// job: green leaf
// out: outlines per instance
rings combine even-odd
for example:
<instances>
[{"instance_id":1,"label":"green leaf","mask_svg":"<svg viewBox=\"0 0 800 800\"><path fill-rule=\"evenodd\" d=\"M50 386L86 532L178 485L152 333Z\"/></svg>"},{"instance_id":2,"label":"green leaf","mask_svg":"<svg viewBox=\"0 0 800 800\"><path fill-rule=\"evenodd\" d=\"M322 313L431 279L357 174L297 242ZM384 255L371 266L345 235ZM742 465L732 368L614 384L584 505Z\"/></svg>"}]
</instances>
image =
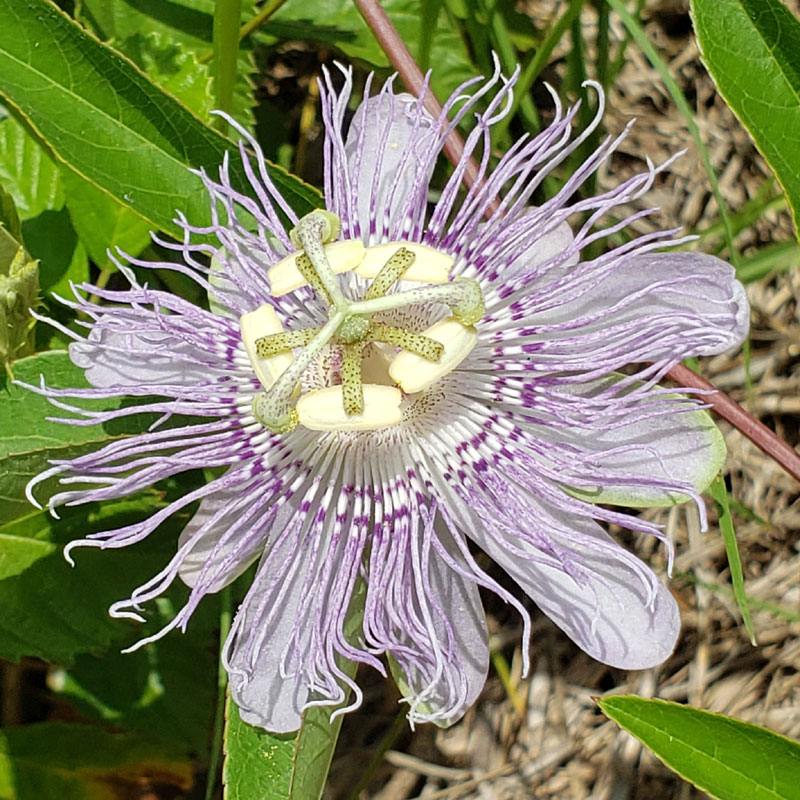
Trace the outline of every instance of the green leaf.
<instances>
[{"instance_id":1,"label":"green leaf","mask_svg":"<svg viewBox=\"0 0 800 800\"><path fill-rule=\"evenodd\" d=\"M755 647L756 639L749 608L748 599L745 591L742 567L736 535L730 509L729 496L723 477L719 474L711 484L710 489L711 494L715 501L717 508L720 528L724 539L726 554L729 566L735 599L742 615L743 621L751 642Z\"/></svg>"},{"instance_id":2,"label":"green leaf","mask_svg":"<svg viewBox=\"0 0 800 800\"><path fill-rule=\"evenodd\" d=\"M53 543L32 537L20 535L12 532L6 533L0 527L0 580L16 575L24 571L39 559L51 554L57 549Z\"/></svg>"},{"instance_id":3,"label":"green leaf","mask_svg":"<svg viewBox=\"0 0 800 800\"><path fill-rule=\"evenodd\" d=\"M747 129L783 187L791 207L796 229L800 231L800 140L791 133L800 129L800 22L780 0L692 0L691 9L694 26L703 59L722 96Z\"/></svg>"},{"instance_id":4,"label":"green leaf","mask_svg":"<svg viewBox=\"0 0 800 800\"><path fill-rule=\"evenodd\" d=\"M79 282L89 280L89 266L86 250L80 241L66 208L58 211L46 210L36 217L25 221L22 225L24 237L31 255L39 260L39 282L42 293L57 293L62 296L72 298L70 281ZM88 186L85 181L75 178L82 184Z\"/></svg>"},{"instance_id":5,"label":"green leaf","mask_svg":"<svg viewBox=\"0 0 800 800\"><path fill-rule=\"evenodd\" d=\"M226 709L223 780L225 787L225 800L250 800L257 797L261 800L320 800L323 794L331 761L343 720L343 715L330 719L336 709L328 706L311 707L304 712L301 728L296 734L281 735L271 734L242 722L236 703L229 697ZM366 597L366 585L359 580L352 596L343 631L347 641L355 641L363 628L364 605ZM357 663L337 657L337 665L348 677L353 678L357 670ZM347 705L349 695L347 696L340 708Z\"/></svg>"},{"instance_id":6,"label":"green leaf","mask_svg":"<svg viewBox=\"0 0 800 800\"><path fill-rule=\"evenodd\" d=\"M216 651L218 602L215 597L207 597L193 615L186 632L173 631L161 639L131 653L121 653L116 645L101 657L85 654L77 657L72 667L52 671L48 680L49 687L71 702L83 716L113 724L115 728L141 732L150 738L166 742L185 753L206 754L216 687ZM127 638L126 646L163 627L173 615L173 606L184 600L185 590L182 584L157 603L157 608L145 631L138 628ZM174 603L168 601L180 594L182 598Z\"/></svg>"},{"instance_id":7,"label":"green leaf","mask_svg":"<svg viewBox=\"0 0 800 800\"><path fill-rule=\"evenodd\" d=\"M115 42L117 49L130 58L163 89L178 99L204 121L210 120L210 111L218 107L213 95L211 65L201 61L200 56L208 51L208 45L199 46L195 43L181 43L179 37L170 36L158 30L151 30L152 19L131 9L136 16L130 20L129 29L136 31L123 40ZM254 85L251 78L255 70L252 52L240 49L237 53L237 78L234 85L232 106L229 110L239 123L252 130L253 125ZM117 4L124 0L113 0L109 5Z\"/></svg>"},{"instance_id":8,"label":"green leaf","mask_svg":"<svg viewBox=\"0 0 800 800\"><path fill-rule=\"evenodd\" d=\"M45 398L8 381L4 390L0 389L0 501L3 511L2 522L30 513L31 507L24 494L27 481L49 466L48 460L55 458L67 459L94 448L122 435L141 432L154 420L153 414L137 415L92 426L78 426L48 421L46 417L70 415L53 407ZM16 380L38 386L42 374L48 384L56 388L88 387L82 369L73 365L65 351L52 351L15 361L13 369ZM82 401L85 408L94 410L119 408L123 401L118 400ZM53 481L40 487L36 496L43 503L54 489Z\"/></svg>"},{"instance_id":9,"label":"green leaf","mask_svg":"<svg viewBox=\"0 0 800 800\"><path fill-rule=\"evenodd\" d=\"M365 61L376 67L389 68L391 63L369 30L352 0L318 0L312 4L306 3L288 2L265 24L260 28L259 39L309 40L332 45L350 58ZM433 66L432 87L441 100L447 98L461 82L475 77L475 70L466 47L457 30L449 25L442 10L431 43L430 61ZM385 0L381 4L405 42L417 42L420 26L420 0Z\"/></svg>"},{"instance_id":10,"label":"green leaf","mask_svg":"<svg viewBox=\"0 0 800 800\"><path fill-rule=\"evenodd\" d=\"M69 170L65 170L63 176L67 196L66 204L72 224L89 256L101 270L112 269L113 265L107 253L108 249L114 250L118 247L129 256L137 257L150 242L150 224L136 213Z\"/></svg>"},{"instance_id":11,"label":"green leaf","mask_svg":"<svg viewBox=\"0 0 800 800\"><path fill-rule=\"evenodd\" d=\"M109 733L89 726L56 722L22 726L0 731L0 800L30 800L34 798L57 798L61 800L118 800L124 797L142 797L146 786L163 786L164 796L175 796L188 790L192 783L192 770L189 762L160 744L151 743L139 737Z\"/></svg>"},{"instance_id":12,"label":"green leaf","mask_svg":"<svg viewBox=\"0 0 800 800\"><path fill-rule=\"evenodd\" d=\"M104 652L111 643L131 636L132 628L138 635L145 635L129 623L109 618L107 610L110 604L129 595L133 589L158 572L174 553L174 536L167 538L169 528L137 548L101 551L87 548L73 554L77 566L71 567L63 557L60 545L93 532L133 523L147 516L164 504L159 494L149 493L132 500L109 502L100 507L96 504L63 509L58 520L43 512L32 511L0 526L0 543L13 546L13 557L20 568L27 559L23 570L0 581L0 657L12 661L28 656L67 665L79 654ZM177 521L172 525L177 535Z\"/></svg>"},{"instance_id":13,"label":"green leaf","mask_svg":"<svg viewBox=\"0 0 800 800\"><path fill-rule=\"evenodd\" d=\"M720 800L795 800L800 784L800 744L764 728L729 717L670 702L643 699L635 696L614 696L597 699L598 704L604 713L639 739L668 766L703 791Z\"/></svg>"},{"instance_id":14,"label":"green leaf","mask_svg":"<svg viewBox=\"0 0 800 800\"><path fill-rule=\"evenodd\" d=\"M54 155L91 182L167 232L178 231L172 220L178 208L196 225L210 223L209 203L200 178L189 171L188 167L215 169L234 145L198 120L189 110L159 88L134 65L91 36L47 0L0 0L0 18L6 20L0 28L0 92ZM320 204L316 191L274 166L270 171L275 184L300 214ZM231 182L243 191L250 191L244 171L235 158L231 162Z\"/></svg>"},{"instance_id":15,"label":"green leaf","mask_svg":"<svg viewBox=\"0 0 800 800\"><path fill-rule=\"evenodd\" d=\"M255 797L261 800L286 800L289 796L289 788L293 766L295 746L299 733L279 735L272 734L243 722L235 702L229 696L226 708L226 719L224 745L226 757L223 773L224 794L225 800L250 800Z\"/></svg>"},{"instance_id":16,"label":"green leaf","mask_svg":"<svg viewBox=\"0 0 800 800\"><path fill-rule=\"evenodd\" d=\"M64 205L64 197L59 168L36 141L14 117L8 116L0 121L0 182L14 199L19 216L23 220L36 217L44 211L49 209L58 210Z\"/></svg>"}]
</instances>

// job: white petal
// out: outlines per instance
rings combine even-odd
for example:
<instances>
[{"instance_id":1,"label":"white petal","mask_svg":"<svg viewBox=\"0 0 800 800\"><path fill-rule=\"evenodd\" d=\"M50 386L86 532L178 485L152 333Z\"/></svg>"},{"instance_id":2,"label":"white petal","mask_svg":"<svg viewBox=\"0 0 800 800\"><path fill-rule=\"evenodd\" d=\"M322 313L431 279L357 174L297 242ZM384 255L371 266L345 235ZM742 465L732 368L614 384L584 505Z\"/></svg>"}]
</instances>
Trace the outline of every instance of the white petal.
<instances>
[{"instance_id":1,"label":"white petal","mask_svg":"<svg viewBox=\"0 0 800 800\"><path fill-rule=\"evenodd\" d=\"M560 512L548 513L531 498L530 504L544 524L549 520L554 526L568 524L574 529L569 539L553 531L549 537L555 545L562 547L574 557L582 573L581 578L574 578L559 568L541 561L547 557L519 539L509 543L527 550L534 558L530 560L510 549L504 533L477 528L472 537L523 589L550 618L587 653L601 662L624 669L644 669L661 663L668 658L674 648L680 628L677 604L667 588L637 559L618 545L593 521L573 515L568 518Z\"/></svg>"},{"instance_id":2,"label":"white petal","mask_svg":"<svg viewBox=\"0 0 800 800\"><path fill-rule=\"evenodd\" d=\"M426 691L425 700L417 709L417 714L434 715L437 726L447 727L458 721L473 704L485 685L489 661L488 632L485 613L476 583L457 573L437 555L432 553L430 563L430 580L433 598L440 607L450 627L452 638L440 615L434 613L434 626L441 646L452 646L453 654L446 664L438 683L431 688L418 671L403 672L393 659L390 665L402 691L412 697ZM461 564L463 558L455 552L455 547L448 547L451 556Z\"/></svg>"},{"instance_id":3,"label":"white petal","mask_svg":"<svg viewBox=\"0 0 800 800\"><path fill-rule=\"evenodd\" d=\"M572 230L567 222L563 222L551 231L537 239L509 263L500 273L500 280L509 280L524 272L536 270L562 253L572 244L574 237ZM550 267L543 272L541 277L534 278L534 286L544 280L549 281L562 277L578 262L580 256L576 252L559 265Z\"/></svg>"},{"instance_id":4,"label":"white petal","mask_svg":"<svg viewBox=\"0 0 800 800\"><path fill-rule=\"evenodd\" d=\"M700 493L706 490L724 464L726 451L724 439L710 415L705 410L686 410L686 404L679 395L657 396L644 393L621 409L621 416L610 430L570 428L550 428L547 433L548 438L573 445L590 454L593 470L599 479L596 489L572 488L572 493L591 502L635 506L664 506L685 502L689 499L685 494L652 487L614 484L614 478L654 478L669 483L687 483ZM611 376L604 379L562 389L570 395L590 398L611 387L622 376ZM648 406L673 401L676 409L670 413L648 416Z\"/></svg>"},{"instance_id":5,"label":"white petal","mask_svg":"<svg viewBox=\"0 0 800 800\"><path fill-rule=\"evenodd\" d=\"M224 515L196 539L190 551L179 568L179 576L187 586L194 587L204 567L207 567L204 580L214 575L234 549L241 544L239 536L234 537L221 548L216 548L228 528L232 520ZM178 544L179 548L195 536L202 526L210 520L218 511L237 499L241 491L232 489L217 492L202 500L198 509L179 536ZM218 591L231 583L246 570L263 549L264 543L260 537L252 536L252 540L248 548L237 553L235 562L227 567L223 574L217 576L207 591L212 593Z\"/></svg>"},{"instance_id":6,"label":"white petal","mask_svg":"<svg viewBox=\"0 0 800 800\"><path fill-rule=\"evenodd\" d=\"M82 342L72 342L69 347L70 358L75 365L84 369L86 378L92 386L99 388L118 386L151 386L168 385L193 386L209 381L209 369L206 365L190 363L198 355L190 344L164 331L122 333L95 326L91 330L87 339Z\"/></svg>"},{"instance_id":7,"label":"white petal","mask_svg":"<svg viewBox=\"0 0 800 800\"><path fill-rule=\"evenodd\" d=\"M255 626L261 624L257 610L267 586L273 581L281 581L282 575L274 576L264 571L265 564L273 570L282 568L302 555L293 552L286 543L281 550L275 551L267 564L266 557L243 604L237 614L236 624L240 632L235 641L229 663L231 693L245 722L276 733L286 733L298 730L301 724L303 709L310 691L302 677L297 682L294 676L281 677L281 664L296 628L301 638L301 649L310 636L309 626L298 626L297 615L303 596L303 580L290 581L278 612L273 614L266 631ZM245 654L248 637L265 633L253 667ZM293 541L293 537L285 537L290 545Z\"/></svg>"},{"instance_id":8,"label":"white petal","mask_svg":"<svg viewBox=\"0 0 800 800\"><path fill-rule=\"evenodd\" d=\"M385 92L361 102L354 116L345 143L345 152L351 174L356 171L356 164L359 159L358 174L354 175L353 193L357 199L357 211L363 239L368 240L370 215L374 212L380 232L385 217L396 222L410 195L426 189L435 160L431 159L425 173L417 175L418 163L428 154L433 138L431 130L434 121L427 112L417 113L418 101L409 94L394 95L390 92Z\"/></svg>"},{"instance_id":9,"label":"white petal","mask_svg":"<svg viewBox=\"0 0 800 800\"><path fill-rule=\"evenodd\" d=\"M619 326L627 322L641 322L643 331L656 324L674 336L682 334L688 347L680 353L681 357L716 354L737 346L745 339L749 325L749 306L743 287L736 278L734 268L719 259L702 253L676 252L672 253L649 253L620 259L603 279L586 291L581 288L589 284L569 281L553 292L559 300L557 305L537 311L533 317L537 326L568 322L573 325L584 317L588 322L576 330L582 334L602 330L611 325ZM656 360L675 356L671 347L666 350L655 341L648 353L640 354L639 360ZM590 270L583 275L592 277ZM544 296L549 305L550 296Z\"/></svg>"}]
</instances>

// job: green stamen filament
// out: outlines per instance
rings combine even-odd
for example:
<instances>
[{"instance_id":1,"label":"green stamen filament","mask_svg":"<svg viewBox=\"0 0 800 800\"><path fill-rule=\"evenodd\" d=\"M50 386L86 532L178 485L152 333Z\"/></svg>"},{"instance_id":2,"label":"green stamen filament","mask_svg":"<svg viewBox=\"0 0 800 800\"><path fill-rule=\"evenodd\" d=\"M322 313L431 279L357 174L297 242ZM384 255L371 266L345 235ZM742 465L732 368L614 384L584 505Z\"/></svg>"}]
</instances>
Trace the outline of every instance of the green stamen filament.
<instances>
[{"instance_id":1,"label":"green stamen filament","mask_svg":"<svg viewBox=\"0 0 800 800\"><path fill-rule=\"evenodd\" d=\"M444 351L444 346L440 343L429 337L392 326L374 325L370 329L370 337L371 341L383 342L394 345L428 360L434 362L439 361Z\"/></svg>"},{"instance_id":2,"label":"green stamen filament","mask_svg":"<svg viewBox=\"0 0 800 800\"><path fill-rule=\"evenodd\" d=\"M327 237L331 235L333 228L330 215L326 212L312 212L300 220L292 232L292 240L300 245L313 266L318 278L337 310L342 310L346 308L348 303L341 291L338 282L327 258L324 248ZM303 272L300 262L303 257L299 256L297 260L298 268Z\"/></svg>"},{"instance_id":3,"label":"green stamen filament","mask_svg":"<svg viewBox=\"0 0 800 800\"><path fill-rule=\"evenodd\" d=\"M297 421L296 414L289 404L295 388L307 368L315 357L332 338L345 316L343 312L336 312L329 319L325 326L319 330L303 351L281 375L267 392L257 395L253 404L253 411L256 418L270 430L274 432L288 432L284 428L290 424L290 417L294 414L294 425L287 430L292 430Z\"/></svg>"},{"instance_id":4,"label":"green stamen filament","mask_svg":"<svg viewBox=\"0 0 800 800\"><path fill-rule=\"evenodd\" d=\"M302 330L286 331L279 333L267 335L256 340L256 352L259 357L266 358L290 350L294 348L307 345L312 341L315 335L319 332L320 328L311 328Z\"/></svg>"},{"instance_id":5,"label":"green stamen filament","mask_svg":"<svg viewBox=\"0 0 800 800\"><path fill-rule=\"evenodd\" d=\"M331 299L314 266L308 256L305 253L298 256L295 260L297 266L304 279L317 295L327 306L331 306Z\"/></svg>"},{"instance_id":6,"label":"green stamen filament","mask_svg":"<svg viewBox=\"0 0 800 800\"><path fill-rule=\"evenodd\" d=\"M341 372L344 412L349 415L362 413L364 409L364 402L362 380L362 359L363 343L343 345L343 359Z\"/></svg>"},{"instance_id":7,"label":"green stamen filament","mask_svg":"<svg viewBox=\"0 0 800 800\"><path fill-rule=\"evenodd\" d=\"M388 290L414 262L416 257L412 251L406 248L399 248L388 260L376 275L364 296L364 300L369 301L384 296Z\"/></svg>"}]
</instances>

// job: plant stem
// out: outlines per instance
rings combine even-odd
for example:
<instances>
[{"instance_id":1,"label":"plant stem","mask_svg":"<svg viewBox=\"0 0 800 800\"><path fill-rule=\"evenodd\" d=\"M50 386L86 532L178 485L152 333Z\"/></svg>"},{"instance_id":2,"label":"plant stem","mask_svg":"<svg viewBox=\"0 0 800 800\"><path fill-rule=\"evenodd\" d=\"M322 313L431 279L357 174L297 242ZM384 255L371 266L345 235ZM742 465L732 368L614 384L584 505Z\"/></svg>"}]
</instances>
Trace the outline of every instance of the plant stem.
<instances>
[{"instance_id":1,"label":"plant stem","mask_svg":"<svg viewBox=\"0 0 800 800\"><path fill-rule=\"evenodd\" d=\"M216 0L213 27L213 81L215 105L217 110L230 113L232 107L237 71L238 50L242 0ZM227 121L218 115L214 120L214 125L224 133L227 128Z\"/></svg>"},{"instance_id":2,"label":"plant stem","mask_svg":"<svg viewBox=\"0 0 800 800\"><path fill-rule=\"evenodd\" d=\"M205 800L212 800L216 787L216 780L222 753L222 743L227 682L227 674L220 657L218 668L217 693L217 702L213 726L212 741L205 795ZM220 653L230 630L232 611L232 598L231 589L228 585L220 594Z\"/></svg>"},{"instance_id":3,"label":"plant stem","mask_svg":"<svg viewBox=\"0 0 800 800\"><path fill-rule=\"evenodd\" d=\"M702 397L703 401L711 405L715 412L725 419L800 482L800 456L796 451L762 423L710 382L681 363L670 370L668 376L682 387L705 390L713 393Z\"/></svg>"}]
</instances>

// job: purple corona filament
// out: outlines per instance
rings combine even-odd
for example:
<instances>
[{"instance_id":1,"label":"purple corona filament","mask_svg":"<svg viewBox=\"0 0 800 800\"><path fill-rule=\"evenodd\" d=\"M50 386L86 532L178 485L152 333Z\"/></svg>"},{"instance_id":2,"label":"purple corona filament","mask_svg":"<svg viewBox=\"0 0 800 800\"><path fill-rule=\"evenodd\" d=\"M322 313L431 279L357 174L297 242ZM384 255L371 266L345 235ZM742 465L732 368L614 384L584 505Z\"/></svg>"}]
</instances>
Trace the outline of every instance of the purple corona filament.
<instances>
[{"instance_id":1,"label":"purple corona filament","mask_svg":"<svg viewBox=\"0 0 800 800\"><path fill-rule=\"evenodd\" d=\"M660 527L618 508L696 502L703 518L701 494L721 467L725 446L699 401L657 384L670 368L684 358L719 353L741 344L748 326L748 301L730 266L708 255L666 249L688 240L673 231L647 234L587 261L580 252L650 212L628 210L667 165L655 167L594 198L575 200L576 191L613 153L627 133L605 139L552 198L534 208L532 194L599 123L573 136L577 107L564 110L555 96L555 121L537 136L521 138L490 170L491 128L510 111L514 77L467 81L444 105L442 117L433 119L419 100L394 91L391 79L371 97L371 81L349 127L344 123L351 92L351 72L341 68L340 90L327 72L320 85L325 135L325 208L339 219L338 240L360 240L368 251L384 242L424 245L452 262L448 280L469 279L478 285L486 309L460 361L417 392L400 392L380 359L398 359L401 345L360 340L363 374L400 401L401 420L361 430L314 430L303 423L276 434L253 415L254 399L270 391L257 376L243 341L240 317L267 306L286 332L321 329L329 319L329 304L308 285L276 297L266 272L297 249L280 220L299 220L270 178L259 146L242 127L240 153L253 193L246 197L230 185L227 158L216 177L199 172L210 195L213 224L198 228L180 214L183 241L158 241L181 259L161 264L126 258L135 267L175 270L195 280L209 295L210 311L138 281L132 269L117 259L130 287L118 291L81 284L65 303L89 319L87 336L70 345L71 359L85 370L91 389L30 387L73 415L63 423L85 425L148 411L161 417L147 433L122 438L72 460L56 462L28 488L56 475L63 486L49 501L50 508L125 497L188 469L224 468L216 478L136 524L87 536L70 545L118 548L142 541L178 511L199 502L169 565L110 610L113 616L141 619L142 608L180 578L192 589L187 603L164 630L184 629L201 599L229 584L255 561L258 569L223 649L233 695L245 720L273 731L294 731L308 705L341 703L352 688L351 709L360 703L360 689L335 663L339 656L386 671L386 655L407 697L410 721L455 722L471 706L484 684L489 659L488 635L478 587L495 592L521 613L527 657L531 622L523 604L478 566L469 543L481 548L586 652L604 663L629 670L650 667L669 657L679 632L678 607L659 577L605 532L603 522L656 536L672 549ZM436 292L403 279L387 295L407 290L417 301L376 313L370 323L420 335L452 312ZM333 338L313 352L298 383L280 389L281 408L344 382L342 349ZM451 126L473 120L462 159L435 202L429 202L429 182ZM354 269L332 278L326 267L324 277L341 310L363 298L371 283ZM366 585L362 628L346 639L345 621L358 582ZM98 412L78 408L81 398L143 398L118 410ZM465 192L460 179L471 155L479 164L479 180ZM195 424L166 427L173 414L195 417ZM322 405L323 420L344 414L335 404Z\"/></svg>"}]
</instances>

